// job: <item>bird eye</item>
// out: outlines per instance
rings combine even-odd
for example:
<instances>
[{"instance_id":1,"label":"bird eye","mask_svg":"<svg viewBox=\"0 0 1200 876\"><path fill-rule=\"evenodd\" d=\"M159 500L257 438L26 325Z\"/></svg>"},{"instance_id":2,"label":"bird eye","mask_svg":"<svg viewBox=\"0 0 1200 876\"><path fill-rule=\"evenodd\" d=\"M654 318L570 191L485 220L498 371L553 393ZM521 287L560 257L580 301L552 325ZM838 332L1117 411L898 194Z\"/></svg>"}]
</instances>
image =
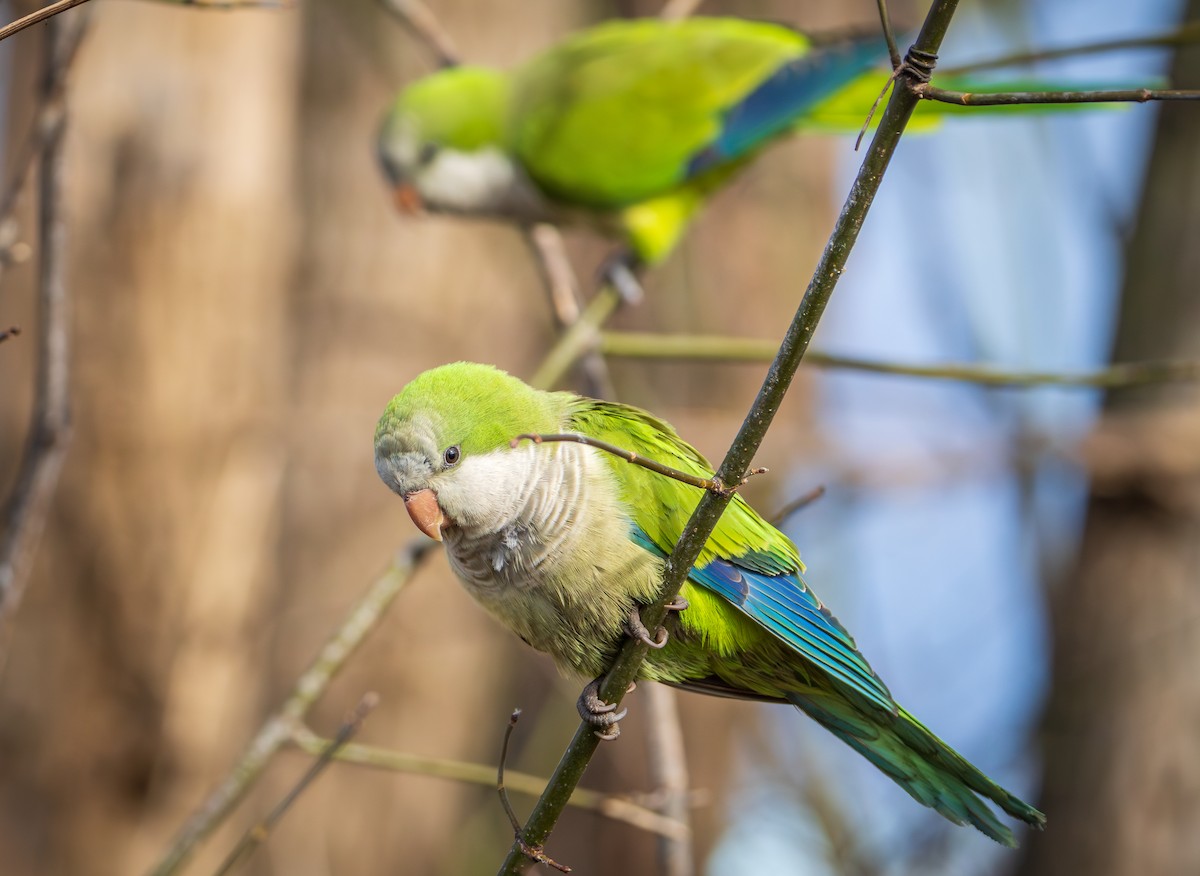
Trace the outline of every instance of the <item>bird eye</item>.
<instances>
[{"instance_id":1,"label":"bird eye","mask_svg":"<svg viewBox=\"0 0 1200 876\"><path fill-rule=\"evenodd\" d=\"M435 159L440 148L434 143L424 143L420 148L417 158L418 165L423 166L427 165Z\"/></svg>"},{"instance_id":2,"label":"bird eye","mask_svg":"<svg viewBox=\"0 0 1200 876\"><path fill-rule=\"evenodd\" d=\"M461 456L461 451L459 445L455 445L445 449L443 456L444 462L446 466L453 466L458 462Z\"/></svg>"}]
</instances>

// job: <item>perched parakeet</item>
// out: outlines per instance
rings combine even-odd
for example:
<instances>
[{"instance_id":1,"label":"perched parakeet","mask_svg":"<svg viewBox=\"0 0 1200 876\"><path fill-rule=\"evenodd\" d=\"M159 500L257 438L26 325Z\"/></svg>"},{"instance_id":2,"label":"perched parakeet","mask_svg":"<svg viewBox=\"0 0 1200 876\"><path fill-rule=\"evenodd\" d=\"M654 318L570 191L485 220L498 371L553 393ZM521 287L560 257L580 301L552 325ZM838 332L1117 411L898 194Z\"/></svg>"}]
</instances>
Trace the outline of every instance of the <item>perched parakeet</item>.
<instances>
[{"instance_id":1,"label":"perched parakeet","mask_svg":"<svg viewBox=\"0 0 1200 876\"><path fill-rule=\"evenodd\" d=\"M829 98L888 57L886 46L879 38L814 49L807 37L782 25L737 19L693 18L669 23L656 19L615 20L575 34L510 73L477 66L452 67L424 78L402 92L385 118L378 143L381 160L401 208L423 206L435 211L559 223L582 220L625 239L642 262L653 265L667 255L707 196L774 137L801 124L826 125L821 107ZM857 129L886 78L884 74L870 77L872 93L851 125Z\"/></svg>"},{"instance_id":2,"label":"perched parakeet","mask_svg":"<svg viewBox=\"0 0 1200 876\"><path fill-rule=\"evenodd\" d=\"M816 46L808 37L783 25L730 18L691 18L670 22L657 19L613 20L571 36L510 72L475 66L457 66L429 75L401 91L384 118L377 144L381 162L400 208L499 218L521 222L586 223L625 241L641 264L653 265L667 256L707 198L775 138L799 128L856 133L888 78L886 45L880 37ZM938 113L980 110L922 101L915 124ZM941 85L972 91L996 90L999 86L938 80Z\"/></svg>"},{"instance_id":3,"label":"perched parakeet","mask_svg":"<svg viewBox=\"0 0 1200 876\"><path fill-rule=\"evenodd\" d=\"M599 439L692 474L711 477L710 464L666 423L639 408L557 392L542 392L491 366L459 362L422 373L389 402L375 433L375 467L386 485L401 496L413 521L426 535L444 542L452 568L473 598L532 647L551 655L562 670L591 677L605 672L627 635L646 636L637 609L657 597L664 563L699 498L697 489L579 443L512 443L520 434L573 432ZM735 494L683 587L678 621L664 647L650 651L639 677L709 694L795 705L860 753L918 800L958 824L970 823L996 841L1013 846L1013 835L984 800L989 800L1017 819L1040 829L1045 816L989 779L898 705L860 653L850 635L807 587L796 546ZM584 693L580 715L602 727L614 717Z\"/></svg>"}]
</instances>

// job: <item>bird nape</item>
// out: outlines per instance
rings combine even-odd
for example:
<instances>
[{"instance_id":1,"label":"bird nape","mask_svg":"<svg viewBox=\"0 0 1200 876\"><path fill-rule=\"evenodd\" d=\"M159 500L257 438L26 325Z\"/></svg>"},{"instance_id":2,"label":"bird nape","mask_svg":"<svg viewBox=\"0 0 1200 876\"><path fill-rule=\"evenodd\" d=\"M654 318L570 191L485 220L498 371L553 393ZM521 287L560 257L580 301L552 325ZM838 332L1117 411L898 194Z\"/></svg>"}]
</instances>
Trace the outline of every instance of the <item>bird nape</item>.
<instances>
[{"instance_id":1,"label":"bird nape","mask_svg":"<svg viewBox=\"0 0 1200 876\"><path fill-rule=\"evenodd\" d=\"M427 535L445 543L450 565L467 590L485 609L533 647L552 656L561 670L591 678L601 678L627 636L643 638L652 646L639 677L709 694L793 704L852 747L918 800L957 824L970 824L1001 844L1015 845L1014 837L987 802L1036 829L1045 825L1044 815L995 783L899 706L859 651L853 638L807 586L796 546L735 494L683 585L675 628L665 643L642 626L638 609L657 598L664 563L698 500L696 488L577 442L516 443L515 436L532 433L576 433L609 443L698 477L712 477L712 466L666 423L642 409L561 392L542 392L491 366L461 362L429 370L415 378L387 405L375 433L375 466L385 485L401 496L414 523ZM594 682L579 700L580 715L610 738L621 715L599 700Z\"/></svg>"}]
</instances>

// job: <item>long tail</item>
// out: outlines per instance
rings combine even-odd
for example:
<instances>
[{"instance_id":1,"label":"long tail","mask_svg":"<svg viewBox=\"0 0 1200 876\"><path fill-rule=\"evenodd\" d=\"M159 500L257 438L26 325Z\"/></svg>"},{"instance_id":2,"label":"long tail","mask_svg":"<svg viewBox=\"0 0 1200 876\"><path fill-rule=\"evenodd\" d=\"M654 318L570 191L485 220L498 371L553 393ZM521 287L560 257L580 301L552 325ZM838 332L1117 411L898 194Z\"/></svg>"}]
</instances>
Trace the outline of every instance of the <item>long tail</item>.
<instances>
[{"instance_id":1,"label":"long tail","mask_svg":"<svg viewBox=\"0 0 1200 876\"><path fill-rule=\"evenodd\" d=\"M957 825L970 824L994 840L1009 847L1017 846L1013 834L983 800L991 800L1007 813L1037 829L1044 827L1046 819L1044 814L1001 787L936 736L904 709L892 718L869 718L836 695L791 694L789 700L865 757L922 804L932 808Z\"/></svg>"}]
</instances>

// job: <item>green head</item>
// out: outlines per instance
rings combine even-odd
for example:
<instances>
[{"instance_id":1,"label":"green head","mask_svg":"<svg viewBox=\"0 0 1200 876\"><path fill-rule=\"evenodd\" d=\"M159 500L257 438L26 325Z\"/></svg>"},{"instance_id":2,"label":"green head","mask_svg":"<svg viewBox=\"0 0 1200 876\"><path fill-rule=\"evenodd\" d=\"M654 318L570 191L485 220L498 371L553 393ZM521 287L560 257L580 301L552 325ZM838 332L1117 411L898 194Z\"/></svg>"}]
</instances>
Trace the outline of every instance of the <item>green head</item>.
<instances>
[{"instance_id":1,"label":"green head","mask_svg":"<svg viewBox=\"0 0 1200 876\"><path fill-rule=\"evenodd\" d=\"M517 208L531 203L537 197L506 149L506 131L510 84L507 74L485 67L459 66L448 68L418 80L399 94L382 121L378 142L379 158L398 205L408 213L425 207L438 212L512 215Z\"/></svg>"},{"instance_id":2,"label":"green head","mask_svg":"<svg viewBox=\"0 0 1200 876\"><path fill-rule=\"evenodd\" d=\"M375 431L375 459L377 472L386 485L403 498L414 521L429 536L439 538L445 526L483 521L501 512L495 506L511 499L510 483L523 475L519 461L531 451L531 443L513 450L511 440L521 433L558 431L565 395L537 391L493 366L460 362L428 370L409 383L387 406Z\"/></svg>"}]
</instances>

